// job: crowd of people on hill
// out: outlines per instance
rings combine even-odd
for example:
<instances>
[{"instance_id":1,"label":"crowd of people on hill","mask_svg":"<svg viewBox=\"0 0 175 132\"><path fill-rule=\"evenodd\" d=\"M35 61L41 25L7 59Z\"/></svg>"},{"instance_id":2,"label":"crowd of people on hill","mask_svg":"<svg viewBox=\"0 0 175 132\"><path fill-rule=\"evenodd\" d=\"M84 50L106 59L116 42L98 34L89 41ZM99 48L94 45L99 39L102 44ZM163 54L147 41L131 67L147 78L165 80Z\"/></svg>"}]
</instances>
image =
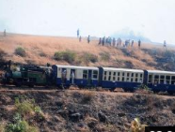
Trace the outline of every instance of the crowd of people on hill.
<instances>
[{"instance_id":1,"label":"crowd of people on hill","mask_svg":"<svg viewBox=\"0 0 175 132\"><path fill-rule=\"evenodd\" d=\"M122 39L120 38L119 37L116 41L116 38L106 37L108 38L105 37L101 38L100 36L99 41L99 43L98 44L103 46L106 45L107 46L120 47L118 46L123 47L121 46L126 47L130 46L133 47L134 45L134 40L130 41L130 39L125 40L122 44ZM138 46L140 49L141 44L141 40L139 40L138 42Z\"/></svg>"},{"instance_id":2,"label":"crowd of people on hill","mask_svg":"<svg viewBox=\"0 0 175 132\"><path fill-rule=\"evenodd\" d=\"M122 39L120 38L119 37L116 41L116 38L107 37L103 36L105 37L100 37L99 40L98 45L107 46L120 47L118 46L122 47L126 47L130 46L133 47L134 45L134 40L131 41L130 39L125 40L122 44ZM79 42L81 42L82 38L80 35L80 32L78 28L77 33L77 38L79 38ZM87 43L90 43L91 39L90 35L88 35L87 38ZM139 40L138 42L138 46L140 49L141 45L141 40Z\"/></svg>"},{"instance_id":3,"label":"crowd of people on hill","mask_svg":"<svg viewBox=\"0 0 175 132\"><path fill-rule=\"evenodd\" d=\"M100 37L98 43L98 45L106 46L121 47L133 47L136 42L134 40L126 39L126 40L122 42L122 39L120 38L117 39L113 37L114 38L108 37L103 36L105 37ZM82 38L80 34L80 30L78 28L77 33L77 38L79 38L79 42L81 42ZM89 34L87 37L87 43L90 43L91 42L91 38ZM140 49L141 45L141 40L139 39L137 43L137 45ZM164 47L168 46L167 45L165 40L164 39L163 46Z\"/></svg>"}]
</instances>

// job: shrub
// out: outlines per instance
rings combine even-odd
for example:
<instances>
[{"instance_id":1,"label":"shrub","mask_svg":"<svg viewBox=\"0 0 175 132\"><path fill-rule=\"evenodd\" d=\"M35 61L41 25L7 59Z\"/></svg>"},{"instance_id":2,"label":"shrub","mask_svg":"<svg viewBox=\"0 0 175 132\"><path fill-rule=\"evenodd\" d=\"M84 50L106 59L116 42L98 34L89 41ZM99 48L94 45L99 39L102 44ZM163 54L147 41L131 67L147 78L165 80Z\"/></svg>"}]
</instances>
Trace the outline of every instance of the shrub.
<instances>
[{"instance_id":1,"label":"shrub","mask_svg":"<svg viewBox=\"0 0 175 132\"><path fill-rule=\"evenodd\" d=\"M69 63L71 63L75 61L76 55L74 52L70 51L66 50L68 51L56 52L54 55L54 59L57 60L61 60L65 61Z\"/></svg>"},{"instance_id":2,"label":"shrub","mask_svg":"<svg viewBox=\"0 0 175 132\"><path fill-rule=\"evenodd\" d=\"M90 103L95 95L95 93L93 92L85 92L83 95L81 102L81 103L86 104Z\"/></svg>"},{"instance_id":3,"label":"shrub","mask_svg":"<svg viewBox=\"0 0 175 132\"><path fill-rule=\"evenodd\" d=\"M21 57L25 57L26 55L26 53L24 49L20 47L19 47L15 49L15 54L21 56Z\"/></svg>"},{"instance_id":4,"label":"shrub","mask_svg":"<svg viewBox=\"0 0 175 132\"><path fill-rule=\"evenodd\" d=\"M41 121L45 119L45 118L44 114L39 106L35 106L34 111L36 115L37 119L37 120Z\"/></svg>"},{"instance_id":5,"label":"shrub","mask_svg":"<svg viewBox=\"0 0 175 132\"><path fill-rule=\"evenodd\" d=\"M90 62L94 63L98 61L98 56L88 53L84 53L81 57L82 61L86 63L87 64Z\"/></svg>"},{"instance_id":6,"label":"shrub","mask_svg":"<svg viewBox=\"0 0 175 132\"><path fill-rule=\"evenodd\" d=\"M146 125L140 123L140 122L139 118L135 118L131 123L131 125L130 132L144 132L145 131L145 127Z\"/></svg>"},{"instance_id":7,"label":"shrub","mask_svg":"<svg viewBox=\"0 0 175 132\"><path fill-rule=\"evenodd\" d=\"M54 55L54 59L57 60L63 60L63 56L62 52L56 52Z\"/></svg>"},{"instance_id":8,"label":"shrub","mask_svg":"<svg viewBox=\"0 0 175 132\"><path fill-rule=\"evenodd\" d=\"M48 56L43 52L41 52L40 51L39 56L44 57Z\"/></svg>"},{"instance_id":9,"label":"shrub","mask_svg":"<svg viewBox=\"0 0 175 132\"><path fill-rule=\"evenodd\" d=\"M34 127L29 125L27 121L23 120L22 119L20 114L18 113L17 112L13 118L14 122L15 123L11 123L6 126L5 132L39 132L38 128Z\"/></svg>"},{"instance_id":10,"label":"shrub","mask_svg":"<svg viewBox=\"0 0 175 132\"><path fill-rule=\"evenodd\" d=\"M31 114L35 115L36 119L36 121L41 121L45 120L45 118L44 114L39 106L36 105L34 100L23 100L23 98L20 99L24 101L20 101L19 98L15 98L15 105L18 113L24 116L28 114L29 115L33 115Z\"/></svg>"},{"instance_id":11,"label":"shrub","mask_svg":"<svg viewBox=\"0 0 175 132\"><path fill-rule=\"evenodd\" d=\"M18 112L23 115L28 114L32 114L33 112L34 106L30 101L26 100L22 102L19 101L19 99L15 99L15 105Z\"/></svg>"},{"instance_id":12,"label":"shrub","mask_svg":"<svg viewBox=\"0 0 175 132\"><path fill-rule=\"evenodd\" d=\"M109 61L111 57L109 53L107 52L102 52L101 54L100 52L101 60L105 61Z\"/></svg>"},{"instance_id":13,"label":"shrub","mask_svg":"<svg viewBox=\"0 0 175 132\"><path fill-rule=\"evenodd\" d=\"M136 92L139 93L148 94L152 94L153 93L152 89L147 86L148 85L141 84L141 85L137 87Z\"/></svg>"}]
</instances>

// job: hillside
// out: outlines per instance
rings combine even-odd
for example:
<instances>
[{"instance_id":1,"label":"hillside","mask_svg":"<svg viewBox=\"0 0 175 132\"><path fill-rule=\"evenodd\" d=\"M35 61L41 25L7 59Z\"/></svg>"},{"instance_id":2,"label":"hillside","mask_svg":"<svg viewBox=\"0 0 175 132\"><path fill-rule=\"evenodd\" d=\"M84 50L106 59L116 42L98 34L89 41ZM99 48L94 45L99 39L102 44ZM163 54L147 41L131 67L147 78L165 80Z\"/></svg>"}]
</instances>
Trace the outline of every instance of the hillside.
<instances>
[{"instance_id":1,"label":"hillside","mask_svg":"<svg viewBox=\"0 0 175 132\"><path fill-rule=\"evenodd\" d=\"M0 132L4 132L4 128L8 132L11 130L16 131L20 125L27 129L25 132L107 132L128 132L131 126L131 122L136 118L140 118L142 124L155 125L175 126L175 109L174 104L175 98L171 96L165 96L153 94L143 94L144 91L132 93L109 92L90 90L67 90L63 91L55 89L47 89L40 87L30 88L22 87L21 89L9 86L0 86ZM128 68L149 69L175 70L175 60L174 47L163 48L161 45L156 45L145 43L142 44L140 49L138 48L136 42L133 47L126 48L122 47L115 48L110 46L104 46L98 45L98 40L93 40L88 44L85 37L80 43L77 38L63 37L58 37L38 36L14 34L8 34L5 38L0 32L0 62L4 60L11 60L16 63L44 65L47 63L56 64L98 66L108 66ZM20 47L23 52L15 51Z\"/></svg>"},{"instance_id":2,"label":"hillside","mask_svg":"<svg viewBox=\"0 0 175 132\"><path fill-rule=\"evenodd\" d=\"M175 50L171 47L168 47L168 50L164 48L160 45L155 45L143 43L140 50L135 42L134 47L123 48L123 47L116 48L108 46L104 46L98 45L98 40L92 40L88 45L86 38L82 38L82 43L77 38L63 37L59 37L37 36L27 35L11 34L7 34L6 38L0 32L0 49L4 51L7 54L3 57L7 60L12 60L13 62L26 63L32 63L40 65L45 65L46 63L55 64L70 64L77 65L100 66L104 66L123 67L128 68L151 69L157 69L174 70L172 65L171 66L166 63L170 63L170 59L175 54L170 54ZM63 51L70 52L75 54L74 61L59 60L55 60L54 57L55 52L60 52ZM16 54L15 53L15 49L19 47L24 49L26 53L26 57L22 57ZM172 64L175 61L173 60ZM166 55L170 55L170 57Z\"/></svg>"},{"instance_id":3,"label":"hillside","mask_svg":"<svg viewBox=\"0 0 175 132\"><path fill-rule=\"evenodd\" d=\"M132 122L134 118L139 117L142 124L152 125L175 126L175 116L174 97L137 94L135 93L117 93L103 92L87 91L83 90L79 91L72 91L68 90L64 91L47 90L43 91L31 90L10 90L12 91L0 90L0 112L0 132L4 126L8 126L9 122L14 122L14 118L17 117L16 113L22 114L22 118L35 128L35 129L29 132L39 132L35 130L38 128L42 132L128 132L131 126L131 122ZM25 102L31 100L37 108L41 108L42 116L36 112L32 112L31 108L31 103ZM17 99L22 102L19 106Z\"/></svg>"}]
</instances>

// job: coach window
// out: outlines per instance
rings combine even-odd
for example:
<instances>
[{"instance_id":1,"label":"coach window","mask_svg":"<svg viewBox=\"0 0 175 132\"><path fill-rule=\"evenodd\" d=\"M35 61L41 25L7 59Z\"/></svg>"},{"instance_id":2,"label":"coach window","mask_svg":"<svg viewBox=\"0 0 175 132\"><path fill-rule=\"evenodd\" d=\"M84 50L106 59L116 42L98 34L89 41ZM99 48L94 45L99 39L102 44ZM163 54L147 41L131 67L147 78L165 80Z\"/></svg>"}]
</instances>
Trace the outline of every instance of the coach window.
<instances>
[{"instance_id":1,"label":"coach window","mask_svg":"<svg viewBox=\"0 0 175 132\"><path fill-rule=\"evenodd\" d=\"M98 75L98 71L93 71L93 79L97 79Z\"/></svg>"},{"instance_id":2,"label":"coach window","mask_svg":"<svg viewBox=\"0 0 175 132\"><path fill-rule=\"evenodd\" d=\"M138 77L138 74L136 72L135 77Z\"/></svg>"},{"instance_id":3,"label":"coach window","mask_svg":"<svg viewBox=\"0 0 175 132\"><path fill-rule=\"evenodd\" d=\"M160 84L164 84L164 76L162 74L160 77Z\"/></svg>"},{"instance_id":4,"label":"coach window","mask_svg":"<svg viewBox=\"0 0 175 132\"><path fill-rule=\"evenodd\" d=\"M111 72L109 72L108 80L110 81L111 79Z\"/></svg>"},{"instance_id":5,"label":"coach window","mask_svg":"<svg viewBox=\"0 0 175 132\"><path fill-rule=\"evenodd\" d=\"M104 71L104 80L107 80L106 75L107 77L107 71Z\"/></svg>"},{"instance_id":6,"label":"coach window","mask_svg":"<svg viewBox=\"0 0 175 132\"><path fill-rule=\"evenodd\" d=\"M154 78L154 84L159 84L159 75L155 75Z\"/></svg>"},{"instance_id":7,"label":"coach window","mask_svg":"<svg viewBox=\"0 0 175 132\"><path fill-rule=\"evenodd\" d=\"M170 76L166 76L166 82L165 80L166 84L170 84Z\"/></svg>"},{"instance_id":8,"label":"coach window","mask_svg":"<svg viewBox=\"0 0 175 132\"><path fill-rule=\"evenodd\" d=\"M130 73L127 73L127 76L126 81L129 82L130 80Z\"/></svg>"},{"instance_id":9,"label":"coach window","mask_svg":"<svg viewBox=\"0 0 175 132\"><path fill-rule=\"evenodd\" d=\"M120 78L120 72L118 72L117 75L118 76L117 81L121 81Z\"/></svg>"},{"instance_id":10,"label":"coach window","mask_svg":"<svg viewBox=\"0 0 175 132\"><path fill-rule=\"evenodd\" d=\"M143 76L141 72L140 77L141 80Z\"/></svg>"},{"instance_id":11,"label":"coach window","mask_svg":"<svg viewBox=\"0 0 175 132\"><path fill-rule=\"evenodd\" d=\"M118 77L118 81L121 81L120 78L121 77Z\"/></svg>"},{"instance_id":12,"label":"coach window","mask_svg":"<svg viewBox=\"0 0 175 132\"><path fill-rule=\"evenodd\" d=\"M120 72L118 72L118 76L120 76Z\"/></svg>"},{"instance_id":13,"label":"coach window","mask_svg":"<svg viewBox=\"0 0 175 132\"><path fill-rule=\"evenodd\" d=\"M125 80L125 73L123 71L122 76L122 82L126 81Z\"/></svg>"},{"instance_id":14,"label":"coach window","mask_svg":"<svg viewBox=\"0 0 175 132\"><path fill-rule=\"evenodd\" d=\"M113 72L113 81L115 81L116 77L116 72Z\"/></svg>"},{"instance_id":15,"label":"coach window","mask_svg":"<svg viewBox=\"0 0 175 132\"><path fill-rule=\"evenodd\" d=\"M139 76L139 81L141 84L142 80L142 73L140 73Z\"/></svg>"},{"instance_id":16,"label":"coach window","mask_svg":"<svg viewBox=\"0 0 175 132\"><path fill-rule=\"evenodd\" d=\"M134 73L131 73L131 77L134 77Z\"/></svg>"},{"instance_id":17,"label":"coach window","mask_svg":"<svg viewBox=\"0 0 175 132\"><path fill-rule=\"evenodd\" d=\"M83 79L87 79L88 78L88 74L87 70L83 70Z\"/></svg>"},{"instance_id":18,"label":"coach window","mask_svg":"<svg viewBox=\"0 0 175 132\"><path fill-rule=\"evenodd\" d=\"M138 73L135 73L135 82L138 82Z\"/></svg>"},{"instance_id":19,"label":"coach window","mask_svg":"<svg viewBox=\"0 0 175 132\"><path fill-rule=\"evenodd\" d=\"M152 81L153 75L149 75L148 82L148 83L152 83Z\"/></svg>"},{"instance_id":20,"label":"coach window","mask_svg":"<svg viewBox=\"0 0 175 132\"><path fill-rule=\"evenodd\" d=\"M175 76L172 76L171 80L171 84L173 84L174 86L175 82Z\"/></svg>"},{"instance_id":21,"label":"coach window","mask_svg":"<svg viewBox=\"0 0 175 132\"><path fill-rule=\"evenodd\" d=\"M123 78L122 76L122 82L126 81L125 80L124 76Z\"/></svg>"},{"instance_id":22,"label":"coach window","mask_svg":"<svg viewBox=\"0 0 175 132\"><path fill-rule=\"evenodd\" d=\"M116 81L120 81L120 72L116 72L117 77Z\"/></svg>"}]
</instances>

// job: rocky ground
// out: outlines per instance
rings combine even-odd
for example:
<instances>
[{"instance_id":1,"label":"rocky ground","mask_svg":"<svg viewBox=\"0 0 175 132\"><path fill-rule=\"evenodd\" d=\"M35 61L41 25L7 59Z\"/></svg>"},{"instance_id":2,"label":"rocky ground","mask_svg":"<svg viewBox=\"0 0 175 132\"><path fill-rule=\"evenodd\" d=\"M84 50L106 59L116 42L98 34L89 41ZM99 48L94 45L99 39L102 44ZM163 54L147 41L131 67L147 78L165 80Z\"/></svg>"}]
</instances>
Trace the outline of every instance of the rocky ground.
<instances>
[{"instance_id":1,"label":"rocky ground","mask_svg":"<svg viewBox=\"0 0 175 132\"><path fill-rule=\"evenodd\" d=\"M141 123L149 125L162 125L164 126L175 125L175 98L172 96L163 96L151 94L125 93L98 92L97 91L73 90L60 91L54 90L45 90L41 91L35 90L24 90L6 91L0 90L0 122L6 124L9 122L13 122L13 117L15 113L15 99L16 97L30 100L34 99L37 105L40 106L44 114L44 119L40 120L33 116L27 115L25 118L30 124L38 127L41 132L127 132L130 128L132 120L137 117L141 119Z\"/></svg>"}]
</instances>

